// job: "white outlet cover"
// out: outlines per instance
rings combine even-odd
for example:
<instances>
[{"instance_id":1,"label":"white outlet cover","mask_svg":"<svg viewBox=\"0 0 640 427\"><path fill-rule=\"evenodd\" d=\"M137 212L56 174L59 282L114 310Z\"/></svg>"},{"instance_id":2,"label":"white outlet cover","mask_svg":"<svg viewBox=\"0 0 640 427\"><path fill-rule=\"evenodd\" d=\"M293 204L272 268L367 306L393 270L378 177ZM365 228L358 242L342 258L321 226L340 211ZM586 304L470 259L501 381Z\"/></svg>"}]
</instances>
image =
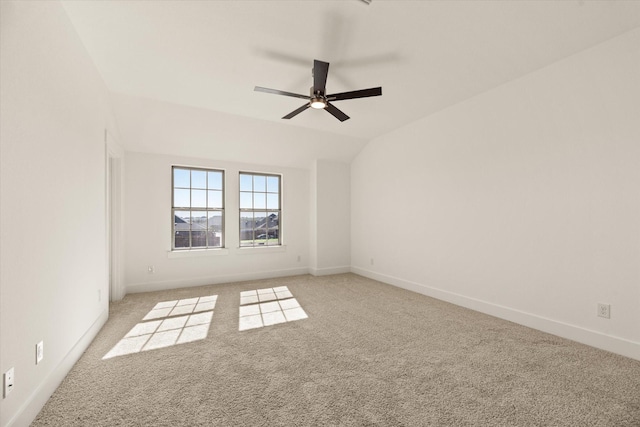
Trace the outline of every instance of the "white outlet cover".
<instances>
[{"instance_id":1,"label":"white outlet cover","mask_svg":"<svg viewBox=\"0 0 640 427\"><path fill-rule=\"evenodd\" d=\"M43 353L43 340L36 345L36 364L39 364L43 359L44 354Z\"/></svg>"},{"instance_id":2,"label":"white outlet cover","mask_svg":"<svg viewBox=\"0 0 640 427\"><path fill-rule=\"evenodd\" d=\"M610 310L611 308L609 304L599 303L598 304L598 310L597 315L600 317L608 319L610 318Z\"/></svg>"},{"instance_id":3,"label":"white outlet cover","mask_svg":"<svg viewBox=\"0 0 640 427\"><path fill-rule=\"evenodd\" d=\"M11 391L13 390L14 386L14 368L10 368L9 370L4 373L4 397L6 398Z\"/></svg>"}]
</instances>

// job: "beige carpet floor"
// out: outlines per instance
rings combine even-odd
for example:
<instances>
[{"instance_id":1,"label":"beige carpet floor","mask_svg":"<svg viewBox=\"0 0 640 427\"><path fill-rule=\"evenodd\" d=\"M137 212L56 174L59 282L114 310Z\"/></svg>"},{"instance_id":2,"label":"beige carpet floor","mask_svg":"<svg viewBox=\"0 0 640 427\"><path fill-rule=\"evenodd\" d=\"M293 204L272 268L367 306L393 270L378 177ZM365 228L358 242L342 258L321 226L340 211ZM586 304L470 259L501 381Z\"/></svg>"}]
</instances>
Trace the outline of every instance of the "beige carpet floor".
<instances>
[{"instance_id":1,"label":"beige carpet floor","mask_svg":"<svg viewBox=\"0 0 640 427\"><path fill-rule=\"evenodd\" d=\"M640 426L640 362L583 345L354 275L349 274L323 277L302 276L129 295L112 306L109 321L34 421L33 426L550 426ZM136 334L159 319L142 321L158 303L217 295L206 338L142 352L135 349ZM240 292L286 286L308 318L239 331ZM186 341L197 339L203 323L195 321L191 334L183 333ZM118 344L128 334L134 338L130 347ZM130 354L105 358L115 348ZM175 323L176 312L163 319ZM283 306L293 302L282 293ZM268 324L284 317L271 316ZM254 305L242 314L257 309Z\"/></svg>"}]
</instances>

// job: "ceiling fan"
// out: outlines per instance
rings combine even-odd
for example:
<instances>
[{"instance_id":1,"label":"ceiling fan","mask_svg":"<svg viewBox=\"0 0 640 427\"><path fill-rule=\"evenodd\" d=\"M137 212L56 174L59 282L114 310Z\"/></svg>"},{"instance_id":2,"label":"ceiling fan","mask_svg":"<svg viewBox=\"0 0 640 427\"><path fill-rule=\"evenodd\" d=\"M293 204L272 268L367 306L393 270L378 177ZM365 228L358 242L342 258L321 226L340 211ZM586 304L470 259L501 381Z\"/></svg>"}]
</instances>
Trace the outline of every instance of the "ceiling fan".
<instances>
[{"instance_id":1,"label":"ceiling fan","mask_svg":"<svg viewBox=\"0 0 640 427\"><path fill-rule=\"evenodd\" d=\"M255 91L275 94L299 98L310 101L301 107L286 115L281 119L290 119L299 114L310 107L316 109L324 109L342 122L349 119L349 116L333 105L331 102L382 95L382 89L381 87L338 93L330 95L326 94L326 84L329 66L328 62L314 60L313 73L313 85L310 89L310 96L256 86Z\"/></svg>"}]
</instances>

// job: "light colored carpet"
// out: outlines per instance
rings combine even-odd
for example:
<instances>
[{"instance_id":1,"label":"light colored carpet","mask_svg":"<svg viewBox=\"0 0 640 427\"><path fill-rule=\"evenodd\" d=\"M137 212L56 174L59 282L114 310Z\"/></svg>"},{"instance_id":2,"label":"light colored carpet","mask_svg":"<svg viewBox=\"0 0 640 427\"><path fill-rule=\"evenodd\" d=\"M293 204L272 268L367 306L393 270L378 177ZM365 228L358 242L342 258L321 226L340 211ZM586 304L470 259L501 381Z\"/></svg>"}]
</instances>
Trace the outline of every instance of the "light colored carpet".
<instances>
[{"instance_id":1,"label":"light colored carpet","mask_svg":"<svg viewBox=\"0 0 640 427\"><path fill-rule=\"evenodd\" d=\"M605 352L351 274L322 277L303 276L130 295L112 306L109 321L31 425L35 426L480 426L640 426L640 362ZM208 295L219 295L207 337L203 340L106 359L102 359L158 302ZM309 318L239 332L240 291L287 286Z\"/></svg>"}]
</instances>

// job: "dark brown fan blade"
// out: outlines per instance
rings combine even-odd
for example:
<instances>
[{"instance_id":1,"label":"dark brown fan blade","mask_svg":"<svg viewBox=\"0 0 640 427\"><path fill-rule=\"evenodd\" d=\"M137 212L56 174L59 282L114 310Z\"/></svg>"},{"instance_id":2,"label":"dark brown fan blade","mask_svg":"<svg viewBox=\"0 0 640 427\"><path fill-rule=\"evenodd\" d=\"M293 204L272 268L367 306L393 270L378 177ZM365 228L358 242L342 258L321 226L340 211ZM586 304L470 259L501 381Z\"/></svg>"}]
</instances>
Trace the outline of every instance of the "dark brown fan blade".
<instances>
[{"instance_id":1,"label":"dark brown fan blade","mask_svg":"<svg viewBox=\"0 0 640 427\"><path fill-rule=\"evenodd\" d=\"M380 96L382 95L382 88L380 87L373 88L346 92L329 95L326 96L329 101L336 101L367 97Z\"/></svg>"},{"instance_id":2,"label":"dark brown fan blade","mask_svg":"<svg viewBox=\"0 0 640 427\"><path fill-rule=\"evenodd\" d=\"M287 96L299 98L304 99L309 99L309 96L297 94L289 92L272 89L261 87L255 86L254 91L269 93L274 94Z\"/></svg>"},{"instance_id":3,"label":"dark brown fan blade","mask_svg":"<svg viewBox=\"0 0 640 427\"><path fill-rule=\"evenodd\" d=\"M326 107L325 109L331 114L335 117L342 122L349 119L349 116L348 116L343 112L331 104L327 102Z\"/></svg>"},{"instance_id":4,"label":"dark brown fan blade","mask_svg":"<svg viewBox=\"0 0 640 427\"><path fill-rule=\"evenodd\" d=\"M314 93L319 92L323 95L325 94L328 71L329 67L329 63L317 60L314 60L313 76L314 78L314 85L313 89Z\"/></svg>"},{"instance_id":5,"label":"dark brown fan blade","mask_svg":"<svg viewBox=\"0 0 640 427\"><path fill-rule=\"evenodd\" d=\"M283 117L281 118L284 119L290 119L307 109L308 109L310 105L308 103Z\"/></svg>"}]
</instances>

